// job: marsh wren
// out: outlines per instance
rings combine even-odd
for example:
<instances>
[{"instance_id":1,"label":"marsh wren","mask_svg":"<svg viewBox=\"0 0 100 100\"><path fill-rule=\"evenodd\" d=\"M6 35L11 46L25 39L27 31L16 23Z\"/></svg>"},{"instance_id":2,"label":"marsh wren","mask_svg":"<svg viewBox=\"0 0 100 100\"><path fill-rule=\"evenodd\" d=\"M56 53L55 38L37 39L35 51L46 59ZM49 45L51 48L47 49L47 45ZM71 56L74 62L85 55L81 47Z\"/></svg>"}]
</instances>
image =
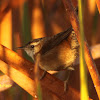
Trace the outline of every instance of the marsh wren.
<instances>
[{"instance_id":1,"label":"marsh wren","mask_svg":"<svg viewBox=\"0 0 100 100\"><path fill-rule=\"evenodd\" d=\"M66 69L71 70L75 69L73 68L73 64L78 54L78 49L79 45L77 39L73 30L72 31L72 27L70 27L70 28L63 32L61 32L55 35L50 37L46 37L35 39L34 39L28 43L24 46L23 47L19 47L19 49L24 49L29 56L33 58L32 59L34 60L34 63L38 57L39 60L39 67L45 71L45 72L48 71L58 71Z\"/></svg>"}]
</instances>

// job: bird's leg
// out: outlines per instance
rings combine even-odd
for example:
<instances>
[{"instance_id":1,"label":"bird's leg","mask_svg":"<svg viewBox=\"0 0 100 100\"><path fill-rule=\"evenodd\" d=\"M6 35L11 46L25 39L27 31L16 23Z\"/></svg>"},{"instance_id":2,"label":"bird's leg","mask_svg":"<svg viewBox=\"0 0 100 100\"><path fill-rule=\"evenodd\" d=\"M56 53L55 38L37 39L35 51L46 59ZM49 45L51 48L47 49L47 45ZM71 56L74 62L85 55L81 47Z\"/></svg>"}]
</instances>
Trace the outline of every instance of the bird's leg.
<instances>
[{"instance_id":1,"label":"bird's leg","mask_svg":"<svg viewBox=\"0 0 100 100\"><path fill-rule=\"evenodd\" d=\"M65 92L68 88L68 83L71 71L75 69L73 67L69 67L68 70L67 74L68 72L67 76L68 75L65 81L64 82L64 90Z\"/></svg>"},{"instance_id":2,"label":"bird's leg","mask_svg":"<svg viewBox=\"0 0 100 100\"><path fill-rule=\"evenodd\" d=\"M64 91L67 91L68 87L68 82L70 75L71 70L68 70L68 74L67 78L64 82Z\"/></svg>"},{"instance_id":3,"label":"bird's leg","mask_svg":"<svg viewBox=\"0 0 100 100\"><path fill-rule=\"evenodd\" d=\"M45 71L44 71L40 78L41 81L46 75L48 73Z\"/></svg>"}]
</instances>

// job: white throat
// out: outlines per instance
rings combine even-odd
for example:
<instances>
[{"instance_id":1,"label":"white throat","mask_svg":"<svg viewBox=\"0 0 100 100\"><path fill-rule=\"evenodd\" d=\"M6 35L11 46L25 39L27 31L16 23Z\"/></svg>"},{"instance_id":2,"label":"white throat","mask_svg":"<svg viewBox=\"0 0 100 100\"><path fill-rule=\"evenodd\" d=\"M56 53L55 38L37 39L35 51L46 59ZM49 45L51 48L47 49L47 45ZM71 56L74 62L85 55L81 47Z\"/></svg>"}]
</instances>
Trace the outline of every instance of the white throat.
<instances>
[{"instance_id":1,"label":"white throat","mask_svg":"<svg viewBox=\"0 0 100 100\"><path fill-rule=\"evenodd\" d=\"M26 53L33 59L34 62L34 52L29 50L30 51L26 50L25 49Z\"/></svg>"}]
</instances>

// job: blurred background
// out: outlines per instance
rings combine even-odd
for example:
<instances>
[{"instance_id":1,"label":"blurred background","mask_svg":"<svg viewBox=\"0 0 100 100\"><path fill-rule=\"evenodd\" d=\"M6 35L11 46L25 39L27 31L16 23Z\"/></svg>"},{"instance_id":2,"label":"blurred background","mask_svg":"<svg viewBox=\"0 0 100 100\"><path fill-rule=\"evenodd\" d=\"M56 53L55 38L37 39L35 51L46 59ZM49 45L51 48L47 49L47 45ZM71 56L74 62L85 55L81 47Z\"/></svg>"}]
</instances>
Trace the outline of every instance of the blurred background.
<instances>
[{"instance_id":1,"label":"blurred background","mask_svg":"<svg viewBox=\"0 0 100 100\"><path fill-rule=\"evenodd\" d=\"M63 4L61 0L0 0L0 43L8 48L13 50L19 54L20 55L31 61L33 60L25 54L27 53L21 51L17 51L16 48L21 46L33 39L47 36L51 36L65 30L69 27L71 26L68 15L67 14L64 8ZM100 43L100 18L99 13L97 9L95 0L83 0L83 4L84 8L83 7L84 23L84 28L85 36L89 45L90 46L94 46ZM7 85L6 86L6 88L4 87L0 87L0 100L33 100L32 96L30 95L15 83L8 77L1 72L0 75L0 85L3 84ZM71 79L70 77L69 83L72 87L79 91L80 90L79 81L79 65L75 66L75 70L71 75ZM96 100L98 100L97 95L93 86L90 76L88 72L88 81L89 87L88 85L89 91L89 93L90 97ZM100 71L99 65L100 60L98 57L96 60L95 58L95 62L100 73ZM77 0L72 0L74 7L77 8ZM58 76L57 74L58 77L63 79L64 78L63 76L64 72L61 72ZM74 80L74 85L73 83Z\"/></svg>"}]
</instances>

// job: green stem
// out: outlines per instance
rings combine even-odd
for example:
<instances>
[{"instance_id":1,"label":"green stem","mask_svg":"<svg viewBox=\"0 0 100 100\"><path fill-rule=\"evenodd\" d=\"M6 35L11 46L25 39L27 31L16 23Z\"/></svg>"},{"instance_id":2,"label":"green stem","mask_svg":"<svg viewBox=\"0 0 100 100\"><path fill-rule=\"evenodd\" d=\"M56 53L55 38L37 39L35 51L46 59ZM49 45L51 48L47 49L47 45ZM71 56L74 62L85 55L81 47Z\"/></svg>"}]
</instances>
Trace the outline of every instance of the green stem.
<instances>
[{"instance_id":1,"label":"green stem","mask_svg":"<svg viewBox=\"0 0 100 100\"><path fill-rule=\"evenodd\" d=\"M79 14L80 30L80 44L81 42L80 49L80 80L81 86L80 84L81 88L80 86L81 92L81 100L88 100L89 99L88 94L87 80L87 75L85 62L84 55L84 32L83 21L82 8L82 1L80 0L78 0Z\"/></svg>"}]
</instances>

